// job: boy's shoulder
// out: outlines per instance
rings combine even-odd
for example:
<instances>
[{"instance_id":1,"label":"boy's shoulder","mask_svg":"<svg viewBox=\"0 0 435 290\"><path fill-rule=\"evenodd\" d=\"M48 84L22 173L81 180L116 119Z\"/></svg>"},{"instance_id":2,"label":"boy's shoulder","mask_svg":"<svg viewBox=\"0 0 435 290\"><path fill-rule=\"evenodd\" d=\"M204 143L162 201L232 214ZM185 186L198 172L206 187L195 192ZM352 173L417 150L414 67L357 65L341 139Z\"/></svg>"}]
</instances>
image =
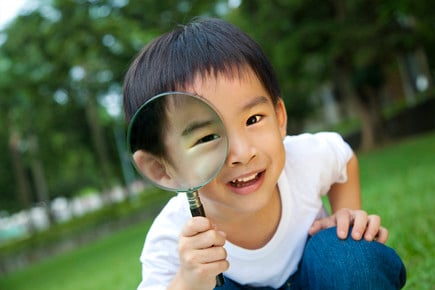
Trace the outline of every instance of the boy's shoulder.
<instances>
[{"instance_id":1,"label":"boy's shoulder","mask_svg":"<svg viewBox=\"0 0 435 290\"><path fill-rule=\"evenodd\" d=\"M305 133L297 135L290 135L285 137L283 141L286 152L288 156L286 157L297 158L305 158L309 157L310 161L313 158L321 156L325 157L330 156L340 156L339 158L349 159L353 151L346 141L342 137L341 135L335 132L319 132L317 133Z\"/></svg>"},{"instance_id":2,"label":"boy's shoulder","mask_svg":"<svg viewBox=\"0 0 435 290\"><path fill-rule=\"evenodd\" d=\"M291 146L291 145L296 146L302 146L300 145L309 146L309 145L316 146L329 144L332 145L342 145L343 143L348 144L344 140L341 135L335 132L331 132L325 131L326 132L310 133L304 133L296 135L287 135L284 140L284 144Z\"/></svg>"}]
</instances>

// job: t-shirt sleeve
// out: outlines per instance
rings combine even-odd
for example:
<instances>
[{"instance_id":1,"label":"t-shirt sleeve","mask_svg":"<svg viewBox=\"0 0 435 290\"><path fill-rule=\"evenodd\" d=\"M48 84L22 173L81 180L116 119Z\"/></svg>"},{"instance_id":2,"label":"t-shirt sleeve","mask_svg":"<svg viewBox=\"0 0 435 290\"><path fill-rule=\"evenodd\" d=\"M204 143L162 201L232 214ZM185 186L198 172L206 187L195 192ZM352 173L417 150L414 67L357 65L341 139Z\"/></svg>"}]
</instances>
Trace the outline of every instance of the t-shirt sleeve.
<instances>
[{"instance_id":1,"label":"t-shirt sleeve","mask_svg":"<svg viewBox=\"0 0 435 290\"><path fill-rule=\"evenodd\" d=\"M347 164L352 156L353 152L351 148L343 139L339 134L332 132L319 132L321 133L311 134L307 133L295 136L291 136L285 140L286 146L287 162L291 174L298 177L292 177L295 182L300 182L307 192L314 192L318 195L323 195L327 194L331 186L335 183L343 183L347 181ZM312 196L307 195L307 198L312 198ZM312 191L307 190L314 187Z\"/></svg>"},{"instance_id":2,"label":"t-shirt sleeve","mask_svg":"<svg viewBox=\"0 0 435 290\"><path fill-rule=\"evenodd\" d=\"M181 195L171 199L165 207L155 219L146 237L140 260L142 264L142 280L137 289L140 290L155 290L166 289L168 285L175 275L179 267L178 244L178 240L181 229L185 222L189 217L190 212L185 206L186 202Z\"/></svg>"},{"instance_id":3,"label":"t-shirt sleeve","mask_svg":"<svg viewBox=\"0 0 435 290\"><path fill-rule=\"evenodd\" d=\"M343 183L347 181L347 164L351 158L353 154L353 152L350 146L343 139L339 134L331 132L322 132L316 134L316 137L322 138L326 145L325 151L327 152L330 151L331 156L331 163L333 170L332 169L333 176L331 176L332 180L336 182L333 183Z\"/></svg>"}]
</instances>

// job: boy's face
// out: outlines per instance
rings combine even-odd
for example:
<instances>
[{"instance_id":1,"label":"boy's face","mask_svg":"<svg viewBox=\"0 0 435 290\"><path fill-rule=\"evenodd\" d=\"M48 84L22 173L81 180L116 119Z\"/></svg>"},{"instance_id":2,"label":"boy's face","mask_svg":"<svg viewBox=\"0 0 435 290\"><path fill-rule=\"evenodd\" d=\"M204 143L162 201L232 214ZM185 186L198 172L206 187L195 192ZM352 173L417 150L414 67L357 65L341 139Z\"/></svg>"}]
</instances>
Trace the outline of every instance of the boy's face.
<instances>
[{"instance_id":1,"label":"boy's face","mask_svg":"<svg viewBox=\"0 0 435 290\"><path fill-rule=\"evenodd\" d=\"M285 153L282 140L286 134L286 114L284 105L281 100L275 106L272 102L271 98L254 73L247 69L241 78L228 78L222 75L214 78L213 74L205 78L199 76L194 83L185 89L201 96L208 100L220 113L226 129L229 143L229 149L225 164L216 178L200 190L202 200L210 214L231 214L245 212L254 212L266 206L273 195L278 192L277 181L282 171L285 160Z\"/></svg>"},{"instance_id":2,"label":"boy's face","mask_svg":"<svg viewBox=\"0 0 435 290\"><path fill-rule=\"evenodd\" d=\"M168 158L166 166L168 173L175 185L170 187L187 189L195 187L204 183L214 176L216 172L223 162L227 152L227 140L224 126L216 112L203 101L189 95L178 95L174 97L178 100L176 104L172 101L167 101L166 112L168 119L167 129L164 133L164 143Z\"/></svg>"},{"instance_id":3,"label":"boy's face","mask_svg":"<svg viewBox=\"0 0 435 290\"><path fill-rule=\"evenodd\" d=\"M156 184L175 191L195 189L213 178L224 162L227 154L227 140L224 125L215 110L202 100L191 95L178 93L174 94L161 95L151 101L154 106L147 108L156 108L163 107L166 118L161 119L162 137L163 155L155 155L152 150L141 149L134 152L133 157L138 169L143 175ZM155 126L155 121L144 121L140 114L147 114L149 110L140 110L133 122L140 122L136 124L145 133Z\"/></svg>"}]
</instances>

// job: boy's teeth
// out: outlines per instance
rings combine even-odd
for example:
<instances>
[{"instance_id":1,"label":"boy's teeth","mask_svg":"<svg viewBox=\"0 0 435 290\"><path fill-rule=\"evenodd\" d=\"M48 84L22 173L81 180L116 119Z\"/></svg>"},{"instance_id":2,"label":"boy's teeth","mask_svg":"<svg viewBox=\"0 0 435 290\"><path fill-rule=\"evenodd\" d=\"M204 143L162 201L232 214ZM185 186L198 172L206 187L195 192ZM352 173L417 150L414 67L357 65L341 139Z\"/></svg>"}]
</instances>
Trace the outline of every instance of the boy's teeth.
<instances>
[{"instance_id":1,"label":"boy's teeth","mask_svg":"<svg viewBox=\"0 0 435 290\"><path fill-rule=\"evenodd\" d=\"M257 174L253 174L253 175L247 177L235 179L232 182L234 183L247 182L252 180L256 178Z\"/></svg>"}]
</instances>

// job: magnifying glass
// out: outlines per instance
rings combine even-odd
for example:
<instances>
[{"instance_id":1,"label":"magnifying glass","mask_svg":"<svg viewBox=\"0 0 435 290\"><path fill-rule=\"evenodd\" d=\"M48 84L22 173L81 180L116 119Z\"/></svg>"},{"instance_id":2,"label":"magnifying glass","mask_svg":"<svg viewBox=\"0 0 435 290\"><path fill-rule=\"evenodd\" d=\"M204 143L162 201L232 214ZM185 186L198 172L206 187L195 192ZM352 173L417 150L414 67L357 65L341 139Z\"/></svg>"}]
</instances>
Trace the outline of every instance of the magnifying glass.
<instances>
[{"instance_id":1,"label":"magnifying glass","mask_svg":"<svg viewBox=\"0 0 435 290\"><path fill-rule=\"evenodd\" d=\"M199 197L198 190L209 182L218 174L226 159L228 148L228 141L224 125L216 110L204 99L196 95L183 92L167 92L155 96L142 105L133 117L129 125L127 141L133 162L138 172L150 183L165 190L186 193L192 216L205 216L205 212ZM223 275L219 274L216 278L216 285L221 286L224 282Z\"/></svg>"}]
</instances>

